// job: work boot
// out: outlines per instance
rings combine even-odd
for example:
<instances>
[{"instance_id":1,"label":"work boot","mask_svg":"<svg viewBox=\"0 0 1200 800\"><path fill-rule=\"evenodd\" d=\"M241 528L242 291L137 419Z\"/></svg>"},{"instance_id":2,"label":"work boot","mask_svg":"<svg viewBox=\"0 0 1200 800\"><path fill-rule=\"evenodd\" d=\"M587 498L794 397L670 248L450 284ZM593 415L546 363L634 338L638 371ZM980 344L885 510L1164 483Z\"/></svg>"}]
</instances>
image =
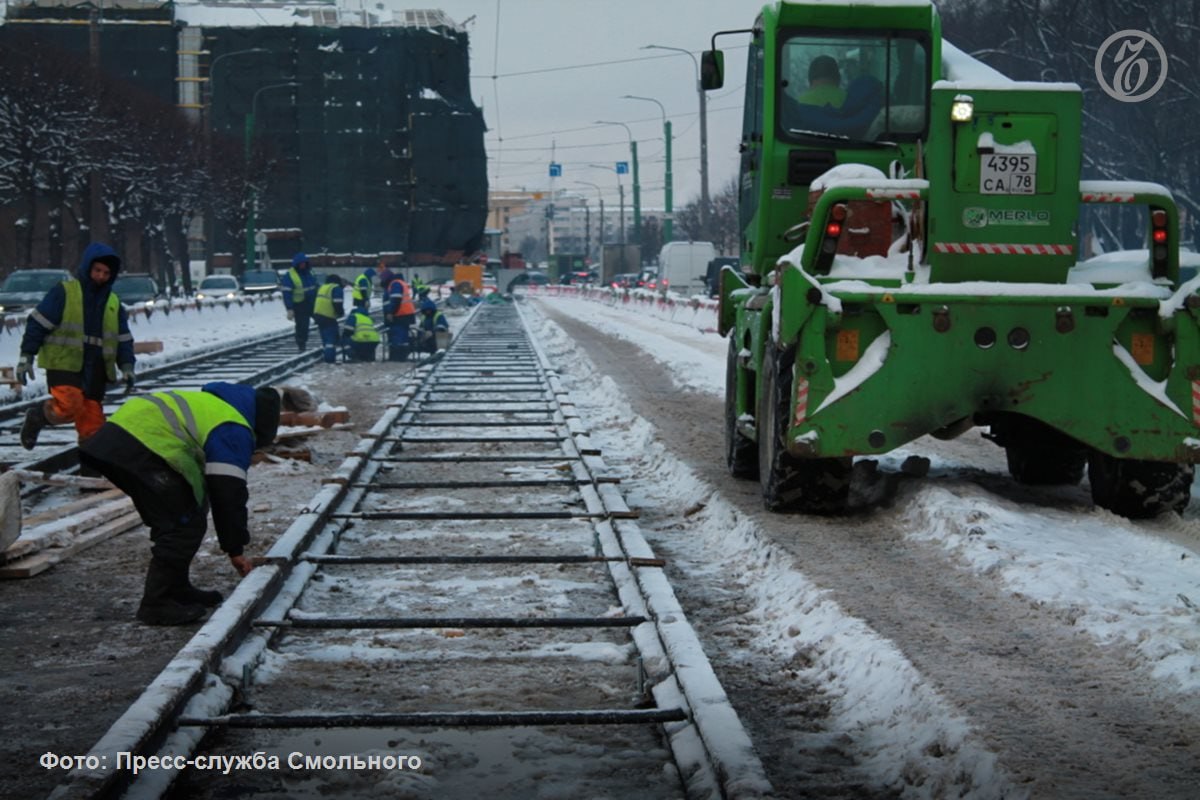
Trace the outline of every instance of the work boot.
<instances>
[{"instance_id":1,"label":"work boot","mask_svg":"<svg viewBox=\"0 0 1200 800\"><path fill-rule=\"evenodd\" d=\"M41 430L49 424L45 415L44 404L40 402L27 411L20 432L20 443L27 450L32 450L36 445Z\"/></svg>"},{"instance_id":2,"label":"work boot","mask_svg":"<svg viewBox=\"0 0 1200 800\"><path fill-rule=\"evenodd\" d=\"M204 606L188 602L181 602L172 595L178 592L180 577L175 570L152 557L147 573L143 597L136 614L138 620L149 625L181 625L194 622L202 618L207 611ZM188 586L185 572L182 577L183 586Z\"/></svg>"},{"instance_id":3,"label":"work boot","mask_svg":"<svg viewBox=\"0 0 1200 800\"><path fill-rule=\"evenodd\" d=\"M193 604L208 608L219 606L223 600L223 594L216 590L205 590L194 586L189 581L185 587L177 589L172 593L173 599L184 604Z\"/></svg>"}]
</instances>

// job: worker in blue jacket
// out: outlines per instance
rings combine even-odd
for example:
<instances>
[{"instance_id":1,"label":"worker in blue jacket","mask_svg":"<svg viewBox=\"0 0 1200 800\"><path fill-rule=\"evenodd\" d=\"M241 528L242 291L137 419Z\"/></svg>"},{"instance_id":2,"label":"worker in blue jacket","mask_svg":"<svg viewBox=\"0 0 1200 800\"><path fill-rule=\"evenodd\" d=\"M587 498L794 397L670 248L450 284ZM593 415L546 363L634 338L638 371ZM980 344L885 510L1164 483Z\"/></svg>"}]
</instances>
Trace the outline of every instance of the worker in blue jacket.
<instances>
[{"instance_id":1,"label":"worker in blue jacket","mask_svg":"<svg viewBox=\"0 0 1200 800\"><path fill-rule=\"evenodd\" d=\"M374 280L376 272L373 268L368 267L358 276L354 280L352 284L352 301L355 308L365 312L369 312Z\"/></svg>"},{"instance_id":2,"label":"worker in blue jacket","mask_svg":"<svg viewBox=\"0 0 1200 800\"><path fill-rule=\"evenodd\" d=\"M347 316L343 327L342 340L347 343L351 361L375 361L377 351L381 338L373 320L365 311L355 306L351 310Z\"/></svg>"},{"instance_id":3,"label":"worker in blue jacket","mask_svg":"<svg viewBox=\"0 0 1200 800\"><path fill-rule=\"evenodd\" d=\"M312 272L306 253L300 252L293 256L292 267L282 278L282 294L286 310L287 318L295 322L295 340L300 351L306 350L311 317L313 312L318 286L316 277Z\"/></svg>"},{"instance_id":4,"label":"worker in blue jacket","mask_svg":"<svg viewBox=\"0 0 1200 800\"><path fill-rule=\"evenodd\" d=\"M420 313L418 327L418 350L431 354L437 352L437 332L449 332L449 324L444 314L438 308L435 302L426 295L419 304Z\"/></svg>"},{"instance_id":5,"label":"worker in blue jacket","mask_svg":"<svg viewBox=\"0 0 1200 800\"><path fill-rule=\"evenodd\" d=\"M303 390L252 387L213 381L199 390L159 391L127 400L93 436L80 446L80 462L98 471L129 496L150 533L152 554L137 618L149 625L174 625L194 622L223 600L219 591L195 588L190 581L189 568L205 534L209 509L220 546L239 575L249 574L253 565L243 552L249 540L246 478L254 449L271 444L278 430L281 408L294 411L315 409L315 400Z\"/></svg>"},{"instance_id":6,"label":"worker in blue jacket","mask_svg":"<svg viewBox=\"0 0 1200 800\"><path fill-rule=\"evenodd\" d=\"M102 243L91 243L84 251L74 277L52 287L27 318L16 374L23 384L35 376L33 359L45 370L50 397L27 411L19 439L26 449L33 449L44 426L74 422L80 443L93 435L105 422L102 404L108 383L116 381L119 368L127 390L133 388L135 359L127 315L112 287L120 271L121 260L112 248Z\"/></svg>"},{"instance_id":7,"label":"worker in blue jacket","mask_svg":"<svg viewBox=\"0 0 1200 800\"><path fill-rule=\"evenodd\" d=\"M344 312L344 302L343 279L336 275L329 275L324 283L318 290L315 302L313 316L322 340L323 358L325 363L335 363L339 341L339 322Z\"/></svg>"}]
</instances>

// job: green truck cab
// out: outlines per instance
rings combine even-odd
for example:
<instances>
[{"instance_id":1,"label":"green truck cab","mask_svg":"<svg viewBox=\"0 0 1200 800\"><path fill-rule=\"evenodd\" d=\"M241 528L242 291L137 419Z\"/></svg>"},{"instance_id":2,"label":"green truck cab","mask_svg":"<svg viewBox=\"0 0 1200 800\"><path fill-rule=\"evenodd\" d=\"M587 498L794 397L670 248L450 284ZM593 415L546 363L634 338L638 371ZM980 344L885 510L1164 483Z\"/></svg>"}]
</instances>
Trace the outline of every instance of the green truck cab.
<instances>
[{"instance_id":1,"label":"green truck cab","mask_svg":"<svg viewBox=\"0 0 1200 800\"><path fill-rule=\"evenodd\" d=\"M1004 449L1015 480L1031 484L1078 483L1087 468L1094 502L1119 514L1142 518L1185 507L1200 446L1199 280L1179 284L1177 211L1169 191L1153 183L1080 181L1082 93L1076 84L1014 82L942 41L936 8L930 3L865 5L780 2L764 8L750 34L741 158L741 265L721 271L719 330L727 336L726 459L733 475L759 478L767 508L834 514L848 505L852 457L884 454L927 434L949 439L979 425ZM1114 270L1079 261L1078 220L1083 203L1118 203L1143 210L1148 244L1144 261ZM701 76L707 90L723 84L723 57L715 48L703 55Z\"/></svg>"}]
</instances>

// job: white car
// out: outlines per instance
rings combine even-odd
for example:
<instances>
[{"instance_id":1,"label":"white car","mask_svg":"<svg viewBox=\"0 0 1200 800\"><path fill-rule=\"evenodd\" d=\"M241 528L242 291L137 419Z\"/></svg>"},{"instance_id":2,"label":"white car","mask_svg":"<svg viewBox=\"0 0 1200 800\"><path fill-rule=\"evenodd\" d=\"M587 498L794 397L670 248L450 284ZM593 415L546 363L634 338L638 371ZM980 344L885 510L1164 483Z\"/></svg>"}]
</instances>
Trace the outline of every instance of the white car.
<instances>
[{"instance_id":1,"label":"white car","mask_svg":"<svg viewBox=\"0 0 1200 800\"><path fill-rule=\"evenodd\" d=\"M214 298L236 298L241 292L241 286L237 278L231 275L210 275L202 280L197 289L196 294L197 299Z\"/></svg>"}]
</instances>

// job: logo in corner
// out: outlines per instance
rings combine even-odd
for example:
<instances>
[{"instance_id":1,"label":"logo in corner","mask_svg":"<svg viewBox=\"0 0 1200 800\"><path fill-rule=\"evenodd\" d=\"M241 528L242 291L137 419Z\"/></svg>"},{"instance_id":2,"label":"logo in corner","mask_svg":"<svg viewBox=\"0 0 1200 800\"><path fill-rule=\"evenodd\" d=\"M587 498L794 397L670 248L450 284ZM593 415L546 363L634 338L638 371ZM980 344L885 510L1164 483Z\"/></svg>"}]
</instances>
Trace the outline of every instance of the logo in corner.
<instances>
[{"instance_id":1,"label":"logo in corner","mask_svg":"<svg viewBox=\"0 0 1200 800\"><path fill-rule=\"evenodd\" d=\"M1121 102L1134 103L1148 99L1158 92L1165 82L1168 69L1168 60L1164 49L1157 39L1148 33L1133 29L1126 29L1118 32L1107 38L1097 50L1094 62L1095 73L1100 86L1108 95ZM1156 55L1158 62L1158 74L1152 85L1145 89L1151 75L1151 62L1147 57L1146 46L1148 42ZM1108 51L1115 46L1117 50L1108 61ZM1108 74L1111 70L1111 82Z\"/></svg>"},{"instance_id":2,"label":"logo in corner","mask_svg":"<svg viewBox=\"0 0 1200 800\"><path fill-rule=\"evenodd\" d=\"M962 213L962 222L965 227L975 229L986 227L987 223L987 213L984 208L976 207L965 207Z\"/></svg>"}]
</instances>

